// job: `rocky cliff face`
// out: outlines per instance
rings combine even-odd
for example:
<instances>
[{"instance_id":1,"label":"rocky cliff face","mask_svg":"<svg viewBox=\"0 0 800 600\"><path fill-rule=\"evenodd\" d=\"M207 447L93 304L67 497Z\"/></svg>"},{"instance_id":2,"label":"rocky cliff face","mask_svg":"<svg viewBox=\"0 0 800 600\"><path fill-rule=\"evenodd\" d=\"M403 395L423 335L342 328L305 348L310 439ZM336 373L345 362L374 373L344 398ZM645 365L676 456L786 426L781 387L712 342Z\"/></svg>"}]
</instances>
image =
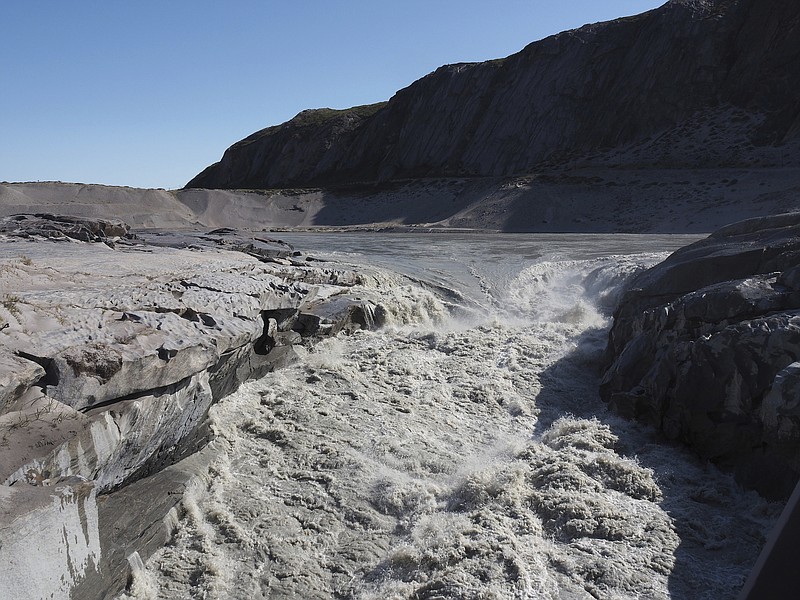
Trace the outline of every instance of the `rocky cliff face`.
<instances>
[{"instance_id":1,"label":"rocky cliff face","mask_svg":"<svg viewBox=\"0 0 800 600\"><path fill-rule=\"evenodd\" d=\"M637 277L616 311L608 345L609 366L601 383L601 395L620 413L643 420L661 429L670 438L686 442L703 456L733 470L741 483L771 497L787 498L800 474L800 239L800 214L795 213L745 221L719 230L710 237L676 252L667 260Z\"/></svg>"},{"instance_id":2,"label":"rocky cliff face","mask_svg":"<svg viewBox=\"0 0 800 600\"><path fill-rule=\"evenodd\" d=\"M779 145L800 137L800 6L792 0L673 0L658 9L637 16L583 27L544 39L507 58L483 63L446 65L397 93L388 103L342 111L305 111L285 124L258 132L227 149L221 161L194 178L186 187L225 188L273 188L438 176L500 176L528 172L547 162L557 162L607 149L639 144L638 152L623 159L635 165L663 164L668 154L670 166L709 166L751 164L746 149L767 144ZM681 137L688 150L671 155L671 137Z\"/></svg>"},{"instance_id":3,"label":"rocky cliff face","mask_svg":"<svg viewBox=\"0 0 800 600\"><path fill-rule=\"evenodd\" d=\"M382 317L377 305L360 292L355 300L347 291L362 280L358 274L295 257L288 245L253 236L241 237L229 230L179 236L162 233L133 237L124 223L42 215L0 219L0 480L0 587L3 597L67 598L110 598L122 589L134 569L167 539L175 509L184 494L209 474L200 452L212 436L205 423L210 406L249 378L259 376L290 361L297 346L310 339L345 328L373 327Z\"/></svg>"}]
</instances>

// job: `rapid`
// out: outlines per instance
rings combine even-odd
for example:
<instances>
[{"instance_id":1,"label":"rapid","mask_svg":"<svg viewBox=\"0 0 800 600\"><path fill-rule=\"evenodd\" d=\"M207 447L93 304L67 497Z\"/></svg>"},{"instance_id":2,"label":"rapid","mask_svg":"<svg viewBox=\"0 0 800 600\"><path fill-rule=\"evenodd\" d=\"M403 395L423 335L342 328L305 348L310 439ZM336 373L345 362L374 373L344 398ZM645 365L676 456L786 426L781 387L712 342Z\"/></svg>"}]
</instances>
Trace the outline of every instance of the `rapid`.
<instances>
[{"instance_id":1,"label":"rapid","mask_svg":"<svg viewBox=\"0 0 800 600\"><path fill-rule=\"evenodd\" d=\"M212 408L210 417L215 435L208 485L189 491L176 515L172 539L136 572L127 598L482 598L486 599L649 598L733 599L744 581L781 507L737 487L730 477L681 448L665 443L654 431L613 416L598 397L597 384L611 310L627 278L692 240L689 236L352 234L281 234L282 238L318 258L363 271L363 295L379 299L387 320L382 329L332 337L300 350L300 362L247 384Z\"/></svg>"}]
</instances>

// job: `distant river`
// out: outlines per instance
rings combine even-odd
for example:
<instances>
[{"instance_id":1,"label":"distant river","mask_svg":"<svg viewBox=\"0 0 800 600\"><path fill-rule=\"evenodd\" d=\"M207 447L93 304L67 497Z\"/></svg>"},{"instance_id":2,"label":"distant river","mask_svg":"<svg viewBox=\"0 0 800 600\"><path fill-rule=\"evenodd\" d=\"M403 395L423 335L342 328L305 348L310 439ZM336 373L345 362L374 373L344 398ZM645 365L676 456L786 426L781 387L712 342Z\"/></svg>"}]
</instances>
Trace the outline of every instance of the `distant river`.
<instances>
[{"instance_id":1,"label":"distant river","mask_svg":"<svg viewBox=\"0 0 800 600\"><path fill-rule=\"evenodd\" d=\"M336 336L302 352L300 363L247 384L212 409L216 453L208 489L189 494L173 540L135 578L133 596L144 598L615 598L735 598L780 508L739 490L730 478L679 448L664 445L653 431L612 416L597 395L598 372L611 310L626 279L698 236L275 233L310 256L368 272L362 292L380 298L389 322L382 330Z\"/></svg>"}]
</instances>

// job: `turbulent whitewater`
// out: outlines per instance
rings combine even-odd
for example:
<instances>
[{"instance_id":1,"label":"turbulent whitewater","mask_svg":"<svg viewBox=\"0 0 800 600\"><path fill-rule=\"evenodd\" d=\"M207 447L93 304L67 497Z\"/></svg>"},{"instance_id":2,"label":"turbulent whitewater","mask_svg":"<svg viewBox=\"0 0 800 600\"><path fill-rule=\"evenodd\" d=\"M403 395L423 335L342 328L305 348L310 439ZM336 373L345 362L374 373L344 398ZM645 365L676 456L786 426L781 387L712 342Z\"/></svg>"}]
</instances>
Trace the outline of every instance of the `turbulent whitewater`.
<instances>
[{"instance_id":1,"label":"turbulent whitewater","mask_svg":"<svg viewBox=\"0 0 800 600\"><path fill-rule=\"evenodd\" d=\"M387 320L382 330L335 336L301 351L300 363L250 383L212 408L214 458L208 487L187 493L170 542L135 573L130 596L145 598L732 598L742 584L780 508L736 487L728 476L659 440L654 432L611 416L597 397L597 372L608 326L608 311L626 278L688 240L661 236L396 236L362 235L295 236L289 240L322 259L355 266L366 298L379 298Z\"/></svg>"}]
</instances>

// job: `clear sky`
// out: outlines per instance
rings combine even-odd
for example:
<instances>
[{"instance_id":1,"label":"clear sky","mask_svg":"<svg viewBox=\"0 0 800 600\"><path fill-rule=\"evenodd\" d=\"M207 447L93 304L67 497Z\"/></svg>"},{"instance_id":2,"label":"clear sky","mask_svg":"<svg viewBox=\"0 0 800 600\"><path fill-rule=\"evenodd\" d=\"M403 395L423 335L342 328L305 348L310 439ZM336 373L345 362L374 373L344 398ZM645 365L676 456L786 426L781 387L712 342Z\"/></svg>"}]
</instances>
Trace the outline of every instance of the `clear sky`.
<instances>
[{"instance_id":1,"label":"clear sky","mask_svg":"<svg viewBox=\"0 0 800 600\"><path fill-rule=\"evenodd\" d=\"M491 59L510 55L531 42L566 29L649 10L664 3L658 0L387 0L275 0L10 0L0 3L0 181L55 180L146 187L178 188L219 157L229 145L257 130L283 122L305 108L342 108L381 101L443 64Z\"/></svg>"}]
</instances>

